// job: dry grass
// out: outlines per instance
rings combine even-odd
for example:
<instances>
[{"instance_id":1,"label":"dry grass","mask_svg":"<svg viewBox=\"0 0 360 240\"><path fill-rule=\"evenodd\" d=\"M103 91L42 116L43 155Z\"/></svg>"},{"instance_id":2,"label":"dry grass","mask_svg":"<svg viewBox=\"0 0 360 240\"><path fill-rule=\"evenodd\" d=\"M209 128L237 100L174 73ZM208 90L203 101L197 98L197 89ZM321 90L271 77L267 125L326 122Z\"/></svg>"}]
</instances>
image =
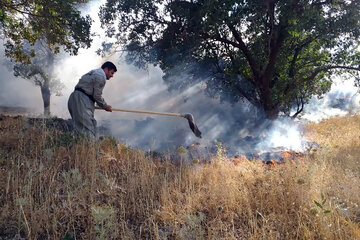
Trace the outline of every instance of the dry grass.
<instances>
[{"instance_id":1,"label":"dry grass","mask_svg":"<svg viewBox=\"0 0 360 240\"><path fill-rule=\"evenodd\" d=\"M359 116L327 120L319 124L307 125L307 137L322 145L318 151L309 155L296 164L289 162L272 168L258 161L242 161L234 163L220 154L212 159L210 163L197 163L190 166L182 166L146 156L143 151L130 149L108 137L95 145L67 134L47 129L43 125L35 126L29 125L25 118L1 118L0 127L0 238L11 239L15 235L30 239L360 239L360 160Z\"/></svg>"}]
</instances>

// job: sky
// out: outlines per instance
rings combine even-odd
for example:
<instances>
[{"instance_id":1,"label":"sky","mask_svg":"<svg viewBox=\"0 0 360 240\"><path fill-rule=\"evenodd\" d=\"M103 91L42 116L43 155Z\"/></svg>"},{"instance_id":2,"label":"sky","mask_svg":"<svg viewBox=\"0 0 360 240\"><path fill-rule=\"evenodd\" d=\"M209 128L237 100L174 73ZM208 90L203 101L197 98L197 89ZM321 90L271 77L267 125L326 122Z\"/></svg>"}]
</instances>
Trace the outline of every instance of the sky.
<instances>
[{"instance_id":1,"label":"sky","mask_svg":"<svg viewBox=\"0 0 360 240\"><path fill-rule=\"evenodd\" d=\"M288 119L280 119L274 122L263 119L259 120L259 112L245 102L233 105L226 103L220 103L219 100L207 97L204 93L201 83L193 86L183 92L170 92L162 79L163 73L158 67L151 66L145 70L126 64L120 55L116 54L103 58L95 53L104 39L104 33L97 18L97 14L99 7L103 1L94 1L83 7L82 12L91 15L95 21L91 29L96 35L90 49L80 49L78 56L70 56L64 53L60 54L57 58L54 73L66 87L62 91L62 96L51 96L51 109L52 115L66 119L70 118L67 108L67 100L81 76L92 69L99 68L103 62L109 60L114 62L118 69L113 78L108 81L103 92L104 100L114 108L179 113L191 113L203 135L202 139L196 138L189 128L187 120L183 118L151 115L116 112L111 113L96 109L95 116L99 126L105 126L110 134L129 146L151 151L172 151L180 146L187 146L196 143L203 147L203 151L210 151L218 141L223 143L231 154L240 154L246 152L256 152L277 147L299 151L304 151L304 140L301 129L304 122L309 121L317 122L335 115L343 115L358 112L360 100L352 81L343 82L337 79L330 92L322 99L312 99L310 104L305 107L305 111L301 119L295 122ZM43 110L40 89L29 81L15 77L3 61L0 65L0 106L8 106L25 107L31 110L33 116L39 116ZM1 46L0 55L4 57L4 50ZM265 129L267 133L260 133Z\"/></svg>"}]
</instances>

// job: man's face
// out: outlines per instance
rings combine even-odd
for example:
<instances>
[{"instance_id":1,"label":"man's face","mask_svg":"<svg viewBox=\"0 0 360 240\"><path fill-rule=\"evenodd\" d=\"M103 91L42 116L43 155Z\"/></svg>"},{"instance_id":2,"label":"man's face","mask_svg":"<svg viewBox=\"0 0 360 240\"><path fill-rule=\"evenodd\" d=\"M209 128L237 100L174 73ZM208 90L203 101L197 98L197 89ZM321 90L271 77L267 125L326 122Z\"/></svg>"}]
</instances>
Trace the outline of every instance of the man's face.
<instances>
[{"instance_id":1,"label":"man's face","mask_svg":"<svg viewBox=\"0 0 360 240\"><path fill-rule=\"evenodd\" d=\"M104 71L106 75L106 79L109 80L112 76L113 78L114 73L115 73L114 69L108 70L108 68L104 68Z\"/></svg>"}]
</instances>

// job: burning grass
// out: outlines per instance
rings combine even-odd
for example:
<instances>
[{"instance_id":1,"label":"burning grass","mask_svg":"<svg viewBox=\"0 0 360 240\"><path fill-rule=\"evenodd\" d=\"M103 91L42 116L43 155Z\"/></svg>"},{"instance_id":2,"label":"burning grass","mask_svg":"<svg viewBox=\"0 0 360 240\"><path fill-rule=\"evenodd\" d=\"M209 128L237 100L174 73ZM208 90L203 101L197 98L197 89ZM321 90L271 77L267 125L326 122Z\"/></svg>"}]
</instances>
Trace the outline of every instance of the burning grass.
<instances>
[{"instance_id":1,"label":"burning grass","mask_svg":"<svg viewBox=\"0 0 360 240\"><path fill-rule=\"evenodd\" d=\"M259 161L249 161L244 156L235 161L226 158L221 151L207 163L195 163L191 165L177 165L165 159L159 159L146 155L143 151L131 149L111 138L105 138L95 145L68 133L49 128L44 123L30 124L26 118L0 117L0 237L12 238L16 235L30 239L360 239L360 160L359 116L327 120L322 123L309 125L307 131L308 137L318 142L321 146L316 152L304 155L302 160L295 163L288 161L272 167Z\"/></svg>"}]
</instances>

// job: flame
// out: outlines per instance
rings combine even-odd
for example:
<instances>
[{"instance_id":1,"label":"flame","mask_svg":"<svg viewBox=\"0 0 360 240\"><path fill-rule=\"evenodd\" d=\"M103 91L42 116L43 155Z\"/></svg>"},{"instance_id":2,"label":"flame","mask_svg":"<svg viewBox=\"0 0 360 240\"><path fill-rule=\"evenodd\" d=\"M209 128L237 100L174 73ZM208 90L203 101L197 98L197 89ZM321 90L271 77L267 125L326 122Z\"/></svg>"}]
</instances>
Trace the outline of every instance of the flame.
<instances>
[{"instance_id":1,"label":"flame","mask_svg":"<svg viewBox=\"0 0 360 240\"><path fill-rule=\"evenodd\" d=\"M294 164L298 161L303 160L305 154L300 152L288 151L283 151L282 154L282 160L285 161L289 161Z\"/></svg>"},{"instance_id":2,"label":"flame","mask_svg":"<svg viewBox=\"0 0 360 240\"><path fill-rule=\"evenodd\" d=\"M247 162L248 160L245 155L240 155L242 156L237 156L233 157L232 161L235 166L236 166L243 162Z\"/></svg>"},{"instance_id":3,"label":"flame","mask_svg":"<svg viewBox=\"0 0 360 240\"><path fill-rule=\"evenodd\" d=\"M199 142L195 142L191 144L186 147L188 149L193 148L200 145L200 143Z\"/></svg>"},{"instance_id":4,"label":"flame","mask_svg":"<svg viewBox=\"0 0 360 240\"><path fill-rule=\"evenodd\" d=\"M271 167L275 167L276 163L275 161L271 159L271 160L265 162L265 164Z\"/></svg>"},{"instance_id":5,"label":"flame","mask_svg":"<svg viewBox=\"0 0 360 240\"><path fill-rule=\"evenodd\" d=\"M267 165L273 167L278 164L282 164L287 162L293 164L297 164L299 161L304 159L305 153L292 151L279 151L278 149L274 149L274 152L281 153L278 155L274 154L272 157L274 158L265 161L263 162ZM254 155L254 159L263 161L260 157L260 155L259 153Z\"/></svg>"},{"instance_id":6,"label":"flame","mask_svg":"<svg viewBox=\"0 0 360 240\"><path fill-rule=\"evenodd\" d=\"M283 151L282 153L282 157L284 160L289 159L293 156L292 155L291 153L287 151Z\"/></svg>"}]
</instances>

